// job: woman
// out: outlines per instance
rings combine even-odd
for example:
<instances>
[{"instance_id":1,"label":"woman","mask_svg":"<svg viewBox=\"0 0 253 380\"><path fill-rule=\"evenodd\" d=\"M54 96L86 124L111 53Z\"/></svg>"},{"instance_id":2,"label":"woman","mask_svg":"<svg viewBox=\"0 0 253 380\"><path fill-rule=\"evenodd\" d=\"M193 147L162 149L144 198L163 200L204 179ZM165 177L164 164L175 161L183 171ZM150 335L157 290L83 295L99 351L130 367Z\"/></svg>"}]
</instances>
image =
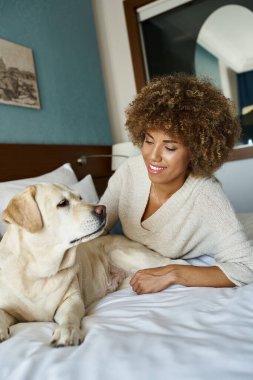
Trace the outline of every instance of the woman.
<instances>
[{"instance_id":1,"label":"woman","mask_svg":"<svg viewBox=\"0 0 253 380\"><path fill-rule=\"evenodd\" d=\"M158 268L152 268L139 271L135 274L130 283L134 291L139 294L157 292L173 284L191 286L230 287L243 285L253 281L253 247L246 237L242 227L237 218L219 183L212 174L226 161L230 152L240 135L240 129L237 118L229 101L207 80L183 74L177 74L154 79L141 91L127 109L126 126L133 142L141 147L141 155L127 160L115 173L110 180L106 191L100 202L107 206L108 218L107 229L110 230L119 217L125 236L175 260L173 264ZM214 257L214 265L207 267L201 267L177 264L176 260L195 258L205 254Z\"/></svg>"}]
</instances>

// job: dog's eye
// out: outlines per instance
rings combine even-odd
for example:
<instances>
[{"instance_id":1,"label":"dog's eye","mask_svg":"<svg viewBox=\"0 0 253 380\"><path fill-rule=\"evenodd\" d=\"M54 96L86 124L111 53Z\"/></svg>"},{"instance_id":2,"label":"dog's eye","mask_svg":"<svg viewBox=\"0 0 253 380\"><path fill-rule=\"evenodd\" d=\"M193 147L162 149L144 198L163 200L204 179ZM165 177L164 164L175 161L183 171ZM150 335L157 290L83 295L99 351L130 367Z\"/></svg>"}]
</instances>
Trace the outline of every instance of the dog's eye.
<instances>
[{"instance_id":1,"label":"dog's eye","mask_svg":"<svg viewBox=\"0 0 253 380\"><path fill-rule=\"evenodd\" d=\"M64 207L69 206L69 201L65 198L63 199L57 204L57 208L60 207Z\"/></svg>"}]
</instances>

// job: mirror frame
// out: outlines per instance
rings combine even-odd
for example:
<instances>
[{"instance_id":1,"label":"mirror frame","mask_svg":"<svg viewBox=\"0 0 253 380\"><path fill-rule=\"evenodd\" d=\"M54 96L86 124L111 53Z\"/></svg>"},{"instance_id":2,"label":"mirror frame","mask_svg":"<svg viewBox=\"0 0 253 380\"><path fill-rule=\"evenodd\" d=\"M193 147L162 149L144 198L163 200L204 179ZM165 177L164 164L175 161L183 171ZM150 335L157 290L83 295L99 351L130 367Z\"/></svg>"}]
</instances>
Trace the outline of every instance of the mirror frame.
<instances>
[{"instance_id":1,"label":"mirror frame","mask_svg":"<svg viewBox=\"0 0 253 380\"><path fill-rule=\"evenodd\" d=\"M146 83L146 76L145 71L144 60L141 43L141 38L139 29L137 8L141 7L157 0L124 0L123 2L127 29L130 48L134 73L136 88L138 93ZM253 158L253 146L247 146L233 149L229 158L229 161L240 160L244 159Z\"/></svg>"}]
</instances>

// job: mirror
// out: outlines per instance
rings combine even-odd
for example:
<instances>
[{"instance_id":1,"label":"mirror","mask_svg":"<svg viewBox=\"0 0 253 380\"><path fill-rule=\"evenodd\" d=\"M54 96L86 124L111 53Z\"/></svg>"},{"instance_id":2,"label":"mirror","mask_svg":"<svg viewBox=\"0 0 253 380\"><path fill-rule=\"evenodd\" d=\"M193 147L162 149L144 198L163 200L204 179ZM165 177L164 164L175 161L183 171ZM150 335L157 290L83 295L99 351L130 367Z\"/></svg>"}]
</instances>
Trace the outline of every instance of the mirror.
<instances>
[{"instance_id":1,"label":"mirror","mask_svg":"<svg viewBox=\"0 0 253 380\"><path fill-rule=\"evenodd\" d=\"M212 36L214 31L219 42L221 38L219 32L220 28L217 28L217 14L220 20L221 13L225 13L226 21L220 23L225 31L229 30L221 49L225 56L230 56L230 66L233 59L239 66L239 53L249 51L253 61L252 49L248 48L246 41L250 41L247 36L242 42L238 42L240 49L236 50L235 37L242 33L241 29L245 29L251 33L251 42L253 34L253 24L250 17L250 26L243 23L243 28L238 27L239 20L238 13L234 12L235 19L231 19L231 14L228 18L226 7L232 7L230 0L217 0L213 1L207 0L158 0L154 1L146 0L125 0L124 5L130 46L137 90L138 92L152 76L178 71L182 71L194 74L202 73L204 64L198 60L203 58L203 51L211 57L213 61L212 70L226 96L230 90L230 95L237 105L238 112L244 125L244 130L242 143L248 145L241 145L239 150L234 148L230 160L253 158L253 146L251 145L252 127L248 127L245 133L245 126L251 123L252 107L253 103L245 105L248 101L242 101L245 97L242 90L238 91L239 86L238 75L245 91L251 88L246 81L248 76L253 71L253 64L249 71L247 66L242 68L241 72L234 71L234 66L230 67L227 61L223 59L214 51L207 50L207 43L203 48L203 36ZM239 6L252 17L253 7L252 0L233 1L233 6ZM152 7L155 8L155 16L150 12ZM162 12L157 10L163 8ZM244 61L249 61L248 57Z\"/></svg>"},{"instance_id":2,"label":"mirror","mask_svg":"<svg viewBox=\"0 0 253 380\"><path fill-rule=\"evenodd\" d=\"M234 102L237 113L241 121L242 129L241 144L253 145L253 51L248 47L252 45L253 37L253 12L245 7L238 5L227 5L217 9L206 19L199 32L196 43L195 54L195 75L205 75L211 78L217 87L221 89L225 96L229 98ZM229 23L225 22L229 19ZM237 28L233 27L237 24Z\"/></svg>"}]
</instances>

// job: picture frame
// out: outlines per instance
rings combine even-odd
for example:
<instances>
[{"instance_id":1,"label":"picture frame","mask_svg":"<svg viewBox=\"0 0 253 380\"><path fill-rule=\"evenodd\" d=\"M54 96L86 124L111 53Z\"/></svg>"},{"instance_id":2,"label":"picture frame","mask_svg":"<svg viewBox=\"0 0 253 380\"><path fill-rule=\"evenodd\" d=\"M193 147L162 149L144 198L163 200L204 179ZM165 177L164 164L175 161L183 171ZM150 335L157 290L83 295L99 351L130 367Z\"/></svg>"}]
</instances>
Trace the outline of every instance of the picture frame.
<instances>
[{"instance_id":1,"label":"picture frame","mask_svg":"<svg viewBox=\"0 0 253 380\"><path fill-rule=\"evenodd\" d=\"M32 49L0 38L0 103L10 105L40 109L40 102L34 62Z\"/></svg>"}]
</instances>

